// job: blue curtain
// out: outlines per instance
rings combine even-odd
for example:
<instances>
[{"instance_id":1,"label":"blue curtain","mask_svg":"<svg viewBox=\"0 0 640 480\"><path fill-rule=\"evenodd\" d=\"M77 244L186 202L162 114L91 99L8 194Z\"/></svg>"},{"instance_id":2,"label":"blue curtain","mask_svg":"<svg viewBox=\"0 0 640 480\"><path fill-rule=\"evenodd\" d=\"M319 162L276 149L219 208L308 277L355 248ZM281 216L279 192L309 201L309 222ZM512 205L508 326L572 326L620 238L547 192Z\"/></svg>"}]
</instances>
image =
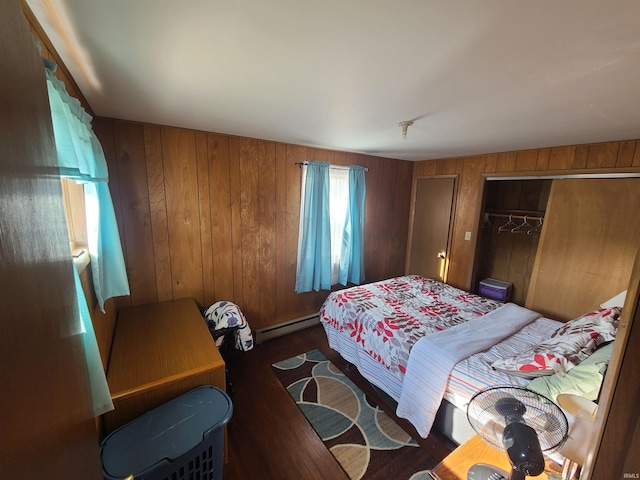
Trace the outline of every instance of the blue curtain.
<instances>
[{"instance_id":1,"label":"blue curtain","mask_svg":"<svg viewBox=\"0 0 640 480\"><path fill-rule=\"evenodd\" d=\"M111 197L107 185L108 169L102 148L91 127L91 117L82 107L78 100L69 96L62 82L53 75L56 65L44 58L46 78L60 176L84 183L88 244L95 292L100 308L104 313L104 302L111 297L129 295L129 286ZM79 315L83 326L83 340L95 416L100 415L114 408L101 360L87 302L77 272L74 267L75 281Z\"/></svg>"},{"instance_id":2,"label":"blue curtain","mask_svg":"<svg viewBox=\"0 0 640 480\"><path fill-rule=\"evenodd\" d=\"M91 260L95 292L101 309L104 313L104 303L108 298L130 294L123 254L111 197L107 186L108 176L107 164L102 148L91 127L91 116L83 109L78 100L68 95L63 83L53 75L56 67L52 62L45 60L47 84L58 160L61 176L85 183L85 200L87 215L89 252Z\"/></svg>"},{"instance_id":3,"label":"blue curtain","mask_svg":"<svg viewBox=\"0 0 640 480\"><path fill-rule=\"evenodd\" d=\"M92 130L90 122L92 118L83 108L78 100L69 96L63 83L52 74L58 66L44 58L48 93L59 167L61 176L78 181L89 182L108 182L108 172L106 160L101 146Z\"/></svg>"},{"instance_id":4,"label":"blue curtain","mask_svg":"<svg viewBox=\"0 0 640 480\"><path fill-rule=\"evenodd\" d=\"M358 166L350 166L349 173L349 202L343 235L340 259L339 283L346 286L348 282L359 284L364 281L364 236L366 188L365 179L365 168Z\"/></svg>"},{"instance_id":5,"label":"blue curtain","mask_svg":"<svg viewBox=\"0 0 640 480\"><path fill-rule=\"evenodd\" d=\"M87 232L94 288L98 302L102 311L104 311L104 302L111 297L129 295L129 287L116 219L108 184L103 182L85 184L85 204L87 220Z\"/></svg>"},{"instance_id":6,"label":"blue curtain","mask_svg":"<svg viewBox=\"0 0 640 480\"><path fill-rule=\"evenodd\" d=\"M80 322L82 329L83 342L89 377L89 381L94 413L94 416L98 416L109 411L115 409L112 400L101 360L100 354L90 314L78 272L73 267L76 289L77 299Z\"/></svg>"},{"instance_id":7,"label":"blue curtain","mask_svg":"<svg viewBox=\"0 0 640 480\"><path fill-rule=\"evenodd\" d=\"M309 162L306 167L305 187L301 210L297 273L295 291L299 293L331 288L331 246L330 223L329 194L329 164L322 162Z\"/></svg>"}]
</instances>

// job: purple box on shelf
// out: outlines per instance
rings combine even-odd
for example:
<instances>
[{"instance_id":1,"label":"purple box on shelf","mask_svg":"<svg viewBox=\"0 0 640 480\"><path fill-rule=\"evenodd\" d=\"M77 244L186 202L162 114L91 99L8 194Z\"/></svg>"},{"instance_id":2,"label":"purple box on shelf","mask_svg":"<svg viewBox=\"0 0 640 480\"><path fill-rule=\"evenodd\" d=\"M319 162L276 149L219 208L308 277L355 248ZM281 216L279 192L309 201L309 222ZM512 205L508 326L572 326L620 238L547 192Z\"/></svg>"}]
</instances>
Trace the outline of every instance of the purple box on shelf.
<instances>
[{"instance_id":1,"label":"purple box on shelf","mask_svg":"<svg viewBox=\"0 0 640 480\"><path fill-rule=\"evenodd\" d=\"M505 302L510 301L511 297L513 284L510 282L503 281L490 278L486 278L479 283L479 294L485 297Z\"/></svg>"}]
</instances>

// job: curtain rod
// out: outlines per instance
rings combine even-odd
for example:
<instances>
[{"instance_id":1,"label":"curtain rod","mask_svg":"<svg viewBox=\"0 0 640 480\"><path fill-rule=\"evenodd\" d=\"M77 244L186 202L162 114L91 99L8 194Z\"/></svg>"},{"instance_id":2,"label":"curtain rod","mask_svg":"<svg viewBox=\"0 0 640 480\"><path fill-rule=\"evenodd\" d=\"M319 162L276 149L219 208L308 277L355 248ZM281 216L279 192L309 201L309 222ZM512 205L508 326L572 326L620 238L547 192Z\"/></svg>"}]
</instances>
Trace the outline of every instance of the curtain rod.
<instances>
[{"instance_id":1,"label":"curtain rod","mask_svg":"<svg viewBox=\"0 0 640 480\"><path fill-rule=\"evenodd\" d=\"M350 166L331 165L330 163L330 168L339 169L348 169L349 167ZM306 162L295 162L295 165L297 165L301 168L303 166L308 165L309 162L305 161ZM365 172L368 172L369 169L365 167L361 167L363 168Z\"/></svg>"}]
</instances>

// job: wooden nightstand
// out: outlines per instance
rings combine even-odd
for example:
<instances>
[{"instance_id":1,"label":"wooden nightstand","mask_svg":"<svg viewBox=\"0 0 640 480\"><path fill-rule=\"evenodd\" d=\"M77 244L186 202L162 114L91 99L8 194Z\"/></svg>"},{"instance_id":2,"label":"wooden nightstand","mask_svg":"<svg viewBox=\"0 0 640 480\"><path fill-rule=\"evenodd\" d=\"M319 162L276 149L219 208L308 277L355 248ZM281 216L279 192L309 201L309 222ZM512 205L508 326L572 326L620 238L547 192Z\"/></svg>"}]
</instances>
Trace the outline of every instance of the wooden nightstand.
<instances>
[{"instance_id":1,"label":"wooden nightstand","mask_svg":"<svg viewBox=\"0 0 640 480\"><path fill-rule=\"evenodd\" d=\"M486 463L497 467L510 473L511 468L507 454L491 447L478 436L474 435L468 440L457 448L431 471L431 475L437 480L467 480L467 470L473 465L477 463ZM560 467L552 462L548 461L544 474L534 478L542 480L548 480L548 474L554 472L560 472Z\"/></svg>"}]
</instances>

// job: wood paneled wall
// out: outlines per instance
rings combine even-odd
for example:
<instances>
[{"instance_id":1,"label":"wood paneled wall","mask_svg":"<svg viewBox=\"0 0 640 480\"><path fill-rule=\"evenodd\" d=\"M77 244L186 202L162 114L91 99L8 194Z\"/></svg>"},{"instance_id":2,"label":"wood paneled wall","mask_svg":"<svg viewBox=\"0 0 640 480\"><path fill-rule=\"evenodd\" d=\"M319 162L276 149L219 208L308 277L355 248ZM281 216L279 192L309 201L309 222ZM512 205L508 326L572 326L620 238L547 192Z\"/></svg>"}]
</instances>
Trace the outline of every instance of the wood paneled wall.
<instances>
[{"instance_id":1,"label":"wood paneled wall","mask_svg":"<svg viewBox=\"0 0 640 480\"><path fill-rule=\"evenodd\" d=\"M328 292L300 294L294 292L298 237L301 171L296 162L321 160L340 165L358 164L368 168L365 231L365 275L368 282L403 274L406 249L413 164L410 162L192 130L98 118L94 122L94 129L104 148L110 171L110 188L119 225L131 289L130 303L134 305L184 297L194 297L202 307L219 300L229 300L239 305L253 329L260 329L317 312Z\"/></svg>"},{"instance_id":2,"label":"wood paneled wall","mask_svg":"<svg viewBox=\"0 0 640 480\"><path fill-rule=\"evenodd\" d=\"M507 176L575 174L581 173L640 172L640 139L602 143L545 148L415 162L414 167L414 176L432 176L452 174L459 174L459 186L454 220L452 248L450 256L448 283L464 289L471 289L472 285L477 231L481 212L484 180L486 175ZM465 231L473 233L471 241L464 240Z\"/></svg>"}]
</instances>

